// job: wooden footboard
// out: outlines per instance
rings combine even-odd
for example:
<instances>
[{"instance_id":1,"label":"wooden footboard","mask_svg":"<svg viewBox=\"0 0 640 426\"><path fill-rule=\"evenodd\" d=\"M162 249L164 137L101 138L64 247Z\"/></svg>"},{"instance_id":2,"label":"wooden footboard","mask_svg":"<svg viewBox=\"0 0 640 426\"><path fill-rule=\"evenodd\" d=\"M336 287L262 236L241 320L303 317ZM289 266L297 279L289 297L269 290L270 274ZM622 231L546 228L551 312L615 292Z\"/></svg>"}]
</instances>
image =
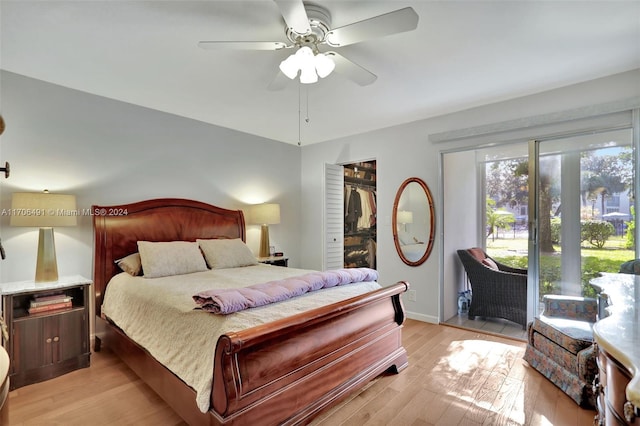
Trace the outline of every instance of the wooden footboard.
<instances>
[{"instance_id":1,"label":"wooden footboard","mask_svg":"<svg viewBox=\"0 0 640 426\"><path fill-rule=\"evenodd\" d=\"M322 410L338 402L385 371L399 372L407 366L407 356L401 340L401 331L404 315L400 294L408 289L408 283L400 282L391 286L360 296L260 326L221 336L216 347L211 407L209 413L202 414L195 405L195 392L112 325L106 325L107 330L98 336L115 352L181 416L191 425L267 424L294 424L307 423Z\"/></svg>"},{"instance_id":2,"label":"wooden footboard","mask_svg":"<svg viewBox=\"0 0 640 426\"><path fill-rule=\"evenodd\" d=\"M298 423L312 416L388 369L399 371L407 366L406 350L402 347L400 328L404 317L399 295L409 287L402 282L375 292L262 326L223 336L218 341L215 360L212 405L221 423L263 424Z\"/></svg>"}]
</instances>

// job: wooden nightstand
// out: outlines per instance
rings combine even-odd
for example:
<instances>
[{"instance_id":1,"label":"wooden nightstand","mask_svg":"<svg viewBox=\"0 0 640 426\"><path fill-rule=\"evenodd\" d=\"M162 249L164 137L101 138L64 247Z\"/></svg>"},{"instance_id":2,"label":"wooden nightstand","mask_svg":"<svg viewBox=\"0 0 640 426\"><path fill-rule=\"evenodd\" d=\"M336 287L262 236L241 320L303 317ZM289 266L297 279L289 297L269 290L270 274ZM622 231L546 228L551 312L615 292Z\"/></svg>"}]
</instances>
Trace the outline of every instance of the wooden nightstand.
<instances>
[{"instance_id":1,"label":"wooden nightstand","mask_svg":"<svg viewBox=\"0 0 640 426\"><path fill-rule=\"evenodd\" d=\"M288 258L283 256L271 256L269 257L260 257L258 258L258 262L271 265L286 267L288 266Z\"/></svg>"},{"instance_id":2,"label":"wooden nightstand","mask_svg":"<svg viewBox=\"0 0 640 426\"><path fill-rule=\"evenodd\" d=\"M0 284L0 292L2 296L2 309L9 334L9 339L2 342L10 357L10 390L30 384L40 382L81 368L88 367L90 363L89 330L89 305L91 280L78 276L60 277L58 282L36 284L32 281L17 282ZM66 300L70 300L71 306L55 307L35 313L29 313L30 304L35 298L53 294L60 295Z\"/></svg>"}]
</instances>

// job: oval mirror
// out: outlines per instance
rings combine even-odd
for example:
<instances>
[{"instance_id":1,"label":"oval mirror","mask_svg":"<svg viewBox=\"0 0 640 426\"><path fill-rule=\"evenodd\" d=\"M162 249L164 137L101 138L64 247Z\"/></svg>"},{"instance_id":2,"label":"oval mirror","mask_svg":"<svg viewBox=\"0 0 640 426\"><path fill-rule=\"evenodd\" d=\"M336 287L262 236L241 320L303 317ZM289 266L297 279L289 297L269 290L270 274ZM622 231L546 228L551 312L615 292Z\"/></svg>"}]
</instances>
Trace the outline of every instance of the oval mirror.
<instances>
[{"instance_id":1,"label":"oval mirror","mask_svg":"<svg viewBox=\"0 0 640 426\"><path fill-rule=\"evenodd\" d=\"M431 192L425 182L418 178L412 177L404 181L399 188L394 201L392 216L392 224L394 243L398 254L403 262L410 266L418 266L425 262L432 250L435 237L435 220L433 200Z\"/></svg>"}]
</instances>

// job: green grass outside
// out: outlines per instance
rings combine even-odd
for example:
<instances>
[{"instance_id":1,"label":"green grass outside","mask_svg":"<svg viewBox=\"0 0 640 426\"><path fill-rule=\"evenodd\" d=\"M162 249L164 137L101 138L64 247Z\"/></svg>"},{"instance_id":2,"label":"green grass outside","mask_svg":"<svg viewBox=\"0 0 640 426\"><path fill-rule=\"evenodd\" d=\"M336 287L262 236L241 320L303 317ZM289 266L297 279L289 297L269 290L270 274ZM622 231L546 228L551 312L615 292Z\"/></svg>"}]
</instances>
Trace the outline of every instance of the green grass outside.
<instances>
[{"instance_id":1,"label":"green grass outside","mask_svg":"<svg viewBox=\"0 0 640 426\"><path fill-rule=\"evenodd\" d=\"M625 249L625 237L611 237L602 249L594 248L587 243L583 243L581 251L582 278L581 286L583 296L594 297L596 293L589 283L591 279L597 277L600 272L618 272L621 264L636 257L633 250ZM527 255L528 241L524 238L502 238L504 239L487 240L487 251L490 256L503 263L522 268L527 268ZM555 246L556 253L541 255L540 264L540 295L549 294L557 294L561 293L560 284L561 273L560 269L561 253L560 246Z\"/></svg>"}]
</instances>

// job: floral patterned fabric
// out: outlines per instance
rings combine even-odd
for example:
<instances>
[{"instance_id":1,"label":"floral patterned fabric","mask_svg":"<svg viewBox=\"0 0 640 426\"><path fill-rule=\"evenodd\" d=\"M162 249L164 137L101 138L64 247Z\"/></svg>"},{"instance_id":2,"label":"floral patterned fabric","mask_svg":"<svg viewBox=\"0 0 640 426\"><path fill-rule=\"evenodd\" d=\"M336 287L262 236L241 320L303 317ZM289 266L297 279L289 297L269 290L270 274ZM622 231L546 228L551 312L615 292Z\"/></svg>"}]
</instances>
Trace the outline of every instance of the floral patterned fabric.
<instances>
[{"instance_id":1,"label":"floral patterned fabric","mask_svg":"<svg viewBox=\"0 0 640 426\"><path fill-rule=\"evenodd\" d=\"M544 314L549 317L559 317L568 319L572 319L580 321L595 322L597 314L597 300L591 298L551 295L547 295L543 297L544 305Z\"/></svg>"},{"instance_id":2,"label":"floral patterned fabric","mask_svg":"<svg viewBox=\"0 0 640 426\"><path fill-rule=\"evenodd\" d=\"M534 318L533 327L536 331L575 356L579 352L588 347L593 343L592 330L593 323L565 319L561 318L549 317L542 315L538 318Z\"/></svg>"},{"instance_id":3,"label":"floral patterned fabric","mask_svg":"<svg viewBox=\"0 0 640 426\"><path fill-rule=\"evenodd\" d=\"M524 359L534 368L542 374L559 388L579 405L584 407L595 408L595 398L592 392L592 382L579 380L575 374L562 367L552 359L545 355L532 346L528 345L525 352ZM595 357L591 353L593 361L588 363L590 365L595 365ZM595 370L593 374L595 377Z\"/></svg>"},{"instance_id":4,"label":"floral patterned fabric","mask_svg":"<svg viewBox=\"0 0 640 426\"><path fill-rule=\"evenodd\" d=\"M567 351L564 347L560 346L550 339L534 330L534 334L530 337L533 339L533 346L539 351L547 357L554 360L558 364L569 371L576 372L578 371L577 358L576 354Z\"/></svg>"},{"instance_id":5,"label":"floral patterned fabric","mask_svg":"<svg viewBox=\"0 0 640 426\"><path fill-rule=\"evenodd\" d=\"M543 314L528 325L528 340L524 358L529 364L562 390L578 404L587 407L594 407L595 401L592 391L592 383L597 372L596 355L593 343L592 326L596 319L597 303L595 299L548 295L544 297L545 310Z\"/></svg>"},{"instance_id":6,"label":"floral patterned fabric","mask_svg":"<svg viewBox=\"0 0 640 426\"><path fill-rule=\"evenodd\" d=\"M595 345L593 345L588 348L582 351L577 355L578 363L578 373L580 377L590 384L592 384L595 377L598 373L597 358L597 351Z\"/></svg>"}]
</instances>

